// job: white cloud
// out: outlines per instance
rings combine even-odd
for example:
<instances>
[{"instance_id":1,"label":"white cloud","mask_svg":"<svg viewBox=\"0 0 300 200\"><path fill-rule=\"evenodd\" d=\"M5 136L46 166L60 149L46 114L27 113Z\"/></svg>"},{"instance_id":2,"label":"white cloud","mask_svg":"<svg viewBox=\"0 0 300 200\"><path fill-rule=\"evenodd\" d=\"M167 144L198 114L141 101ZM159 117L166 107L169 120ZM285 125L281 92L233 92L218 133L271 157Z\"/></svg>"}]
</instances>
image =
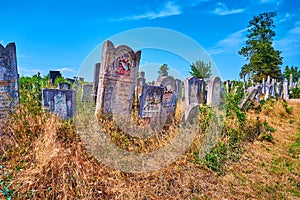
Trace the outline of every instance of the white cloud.
<instances>
[{"instance_id":1,"label":"white cloud","mask_svg":"<svg viewBox=\"0 0 300 200\"><path fill-rule=\"evenodd\" d=\"M268 3L273 4L280 5L282 0L260 0L259 3L263 4Z\"/></svg>"},{"instance_id":2,"label":"white cloud","mask_svg":"<svg viewBox=\"0 0 300 200\"><path fill-rule=\"evenodd\" d=\"M21 67L18 67L18 71L20 75L25 76L31 76L35 74L40 73L42 74L43 70L39 69L29 69Z\"/></svg>"},{"instance_id":3,"label":"white cloud","mask_svg":"<svg viewBox=\"0 0 300 200\"><path fill-rule=\"evenodd\" d=\"M226 4L219 2L216 5L216 7L214 11L213 12L214 14L222 16L227 15L241 13L245 11L246 10L245 8L239 9L230 9L232 10L228 9L228 8Z\"/></svg>"},{"instance_id":4,"label":"white cloud","mask_svg":"<svg viewBox=\"0 0 300 200\"><path fill-rule=\"evenodd\" d=\"M146 19L151 20L153 19L166 17L170 16L179 15L181 14L181 8L180 6L173 3L173 2L170 1L166 3L163 8L160 9L155 11L150 11L143 14L128 16L130 17L125 17L109 20L112 21L119 21L117 22L124 21L128 21Z\"/></svg>"},{"instance_id":5,"label":"white cloud","mask_svg":"<svg viewBox=\"0 0 300 200\"><path fill-rule=\"evenodd\" d=\"M247 28L245 29L243 29L228 35L227 37L219 41L214 47L210 48L211 49L207 52L211 55L218 54L225 52L238 52L246 40L246 34Z\"/></svg>"},{"instance_id":6,"label":"white cloud","mask_svg":"<svg viewBox=\"0 0 300 200\"><path fill-rule=\"evenodd\" d=\"M76 71L74 69L66 67L63 67L59 69L55 69L58 71L63 72L68 72L73 73Z\"/></svg>"},{"instance_id":7,"label":"white cloud","mask_svg":"<svg viewBox=\"0 0 300 200\"><path fill-rule=\"evenodd\" d=\"M300 34L300 21L298 21L295 23L295 27L290 30L289 33L294 34Z\"/></svg>"}]
</instances>

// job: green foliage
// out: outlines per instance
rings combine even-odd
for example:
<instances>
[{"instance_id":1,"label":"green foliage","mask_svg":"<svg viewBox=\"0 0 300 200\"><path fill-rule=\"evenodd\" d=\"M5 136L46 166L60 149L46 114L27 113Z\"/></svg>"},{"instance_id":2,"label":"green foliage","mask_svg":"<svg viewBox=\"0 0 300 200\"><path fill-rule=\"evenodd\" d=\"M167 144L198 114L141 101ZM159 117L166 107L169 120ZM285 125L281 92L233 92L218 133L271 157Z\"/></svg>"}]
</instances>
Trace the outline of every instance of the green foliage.
<instances>
[{"instance_id":1,"label":"green foliage","mask_svg":"<svg viewBox=\"0 0 300 200\"><path fill-rule=\"evenodd\" d=\"M293 82L297 82L298 80L299 77L300 79L300 68L298 71L298 67L296 67L292 66L291 68L288 66L286 66L283 73L283 78L287 78L289 81L290 75L291 73L293 76Z\"/></svg>"},{"instance_id":2,"label":"green foliage","mask_svg":"<svg viewBox=\"0 0 300 200\"><path fill-rule=\"evenodd\" d=\"M290 98L300 98L300 88L291 88L289 94L290 94Z\"/></svg>"},{"instance_id":3,"label":"green foliage","mask_svg":"<svg viewBox=\"0 0 300 200\"><path fill-rule=\"evenodd\" d=\"M211 169L216 172L222 172L223 169L227 159L227 147L226 143L222 142L218 142L215 146L215 147L211 149L205 157L203 162L204 162L205 165Z\"/></svg>"},{"instance_id":4,"label":"green foliage","mask_svg":"<svg viewBox=\"0 0 300 200\"><path fill-rule=\"evenodd\" d=\"M168 76L168 72L169 68L167 64L163 64L159 69L159 72L158 70L159 77L166 76Z\"/></svg>"},{"instance_id":5,"label":"green foliage","mask_svg":"<svg viewBox=\"0 0 300 200\"><path fill-rule=\"evenodd\" d=\"M194 63L192 63L191 68L190 74L193 76L203 79L204 78L208 78L212 75L211 70L211 63L205 63L202 61L197 61Z\"/></svg>"},{"instance_id":6,"label":"green foliage","mask_svg":"<svg viewBox=\"0 0 300 200\"><path fill-rule=\"evenodd\" d=\"M240 75L241 77L245 77L247 75L252 78L256 81L261 81L269 75L273 78L277 78L281 76L280 66L282 63L282 57L280 56L281 52L277 50L275 50L272 44L273 42L273 38L275 35L275 31L271 30L276 26L273 23L273 18L278 14L275 12L267 12L253 17L253 19L249 21L248 29L248 33L247 37L246 46L241 49L238 53L246 58L249 62L242 67Z\"/></svg>"},{"instance_id":7,"label":"green foliage","mask_svg":"<svg viewBox=\"0 0 300 200\"><path fill-rule=\"evenodd\" d=\"M19 80L20 104L25 106L29 108L33 113L33 114L40 111L42 106L42 88L45 88L50 87L49 77L41 77L40 73L38 73L38 74L31 77L20 77Z\"/></svg>"},{"instance_id":8,"label":"green foliage","mask_svg":"<svg viewBox=\"0 0 300 200\"><path fill-rule=\"evenodd\" d=\"M11 185L10 178L7 172L3 172L5 173L2 173L0 181L0 193L2 193L6 198L6 200L11 200L12 197L14 193L14 190L11 190L9 189ZM0 166L2 170L5 168L2 166Z\"/></svg>"}]
</instances>

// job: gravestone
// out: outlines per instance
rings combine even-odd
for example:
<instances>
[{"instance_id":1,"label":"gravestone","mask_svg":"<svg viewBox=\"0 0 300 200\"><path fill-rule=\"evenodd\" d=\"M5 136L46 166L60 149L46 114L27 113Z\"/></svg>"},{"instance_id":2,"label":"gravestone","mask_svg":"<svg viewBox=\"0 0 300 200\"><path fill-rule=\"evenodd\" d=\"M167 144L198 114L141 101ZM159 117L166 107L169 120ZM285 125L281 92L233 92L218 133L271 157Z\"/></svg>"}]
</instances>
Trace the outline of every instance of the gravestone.
<instances>
[{"instance_id":1,"label":"gravestone","mask_svg":"<svg viewBox=\"0 0 300 200\"><path fill-rule=\"evenodd\" d=\"M4 118L7 114L8 112L13 110L14 106L18 103L19 94L18 87L18 73L17 69L16 48L15 43L11 43L4 47L0 44L0 118Z\"/></svg>"},{"instance_id":2,"label":"gravestone","mask_svg":"<svg viewBox=\"0 0 300 200\"><path fill-rule=\"evenodd\" d=\"M275 88L276 84L276 80L274 79L272 79L272 81L270 91L270 96L273 98L277 97L276 96Z\"/></svg>"},{"instance_id":3,"label":"gravestone","mask_svg":"<svg viewBox=\"0 0 300 200\"><path fill-rule=\"evenodd\" d=\"M169 91L175 94L176 90L176 82L174 78L167 76L163 76L159 78L155 83L156 86L159 86L164 87L165 91Z\"/></svg>"},{"instance_id":4,"label":"gravestone","mask_svg":"<svg viewBox=\"0 0 300 200\"><path fill-rule=\"evenodd\" d=\"M93 85L91 84L83 84L82 87L82 92L81 101L83 102L87 102L89 103L94 102L94 94Z\"/></svg>"},{"instance_id":5,"label":"gravestone","mask_svg":"<svg viewBox=\"0 0 300 200\"><path fill-rule=\"evenodd\" d=\"M177 101L178 100L180 100L182 95L182 90L183 82L179 79L175 79L176 85L175 92Z\"/></svg>"},{"instance_id":6,"label":"gravestone","mask_svg":"<svg viewBox=\"0 0 300 200\"><path fill-rule=\"evenodd\" d=\"M144 84L146 84L145 73L146 72L139 72L138 78L137 79L137 83L135 91L136 97L139 102L140 97L142 93L142 89Z\"/></svg>"},{"instance_id":7,"label":"gravestone","mask_svg":"<svg viewBox=\"0 0 300 200\"><path fill-rule=\"evenodd\" d=\"M221 81L220 77L213 77L208 81L207 98L207 105L216 106L220 105L221 91Z\"/></svg>"},{"instance_id":8,"label":"gravestone","mask_svg":"<svg viewBox=\"0 0 300 200\"><path fill-rule=\"evenodd\" d=\"M130 114L134 98L135 87L137 83L137 78L141 53L141 51L134 52L132 49L127 46L123 45L115 47L111 41L106 41L103 45L101 66L99 76L99 82L97 95L96 112L97 114L101 112L103 115L110 114L121 114L126 116Z\"/></svg>"},{"instance_id":9,"label":"gravestone","mask_svg":"<svg viewBox=\"0 0 300 200\"><path fill-rule=\"evenodd\" d=\"M294 86L293 81L293 74L290 74L289 81L289 88L293 88L293 84Z\"/></svg>"},{"instance_id":10,"label":"gravestone","mask_svg":"<svg viewBox=\"0 0 300 200\"><path fill-rule=\"evenodd\" d=\"M176 101L176 96L171 90L167 90L165 89L163 96L162 103L163 111L164 111L163 115L168 117L169 118L175 115Z\"/></svg>"},{"instance_id":11,"label":"gravestone","mask_svg":"<svg viewBox=\"0 0 300 200\"><path fill-rule=\"evenodd\" d=\"M60 72L61 71L49 71L50 80L52 85L54 85L56 79L62 76Z\"/></svg>"},{"instance_id":12,"label":"gravestone","mask_svg":"<svg viewBox=\"0 0 300 200\"><path fill-rule=\"evenodd\" d=\"M96 63L94 67L94 72L93 85L93 89L95 97L96 97L98 88L99 80L99 75L100 71L101 63ZM96 102L96 99L95 100Z\"/></svg>"},{"instance_id":13,"label":"gravestone","mask_svg":"<svg viewBox=\"0 0 300 200\"><path fill-rule=\"evenodd\" d=\"M75 79L70 78L66 78L66 80L70 82L72 84L74 84L75 83Z\"/></svg>"},{"instance_id":14,"label":"gravestone","mask_svg":"<svg viewBox=\"0 0 300 200\"><path fill-rule=\"evenodd\" d=\"M226 92L229 93L230 93L230 89L231 83L230 85L230 80L226 80Z\"/></svg>"},{"instance_id":15,"label":"gravestone","mask_svg":"<svg viewBox=\"0 0 300 200\"><path fill-rule=\"evenodd\" d=\"M184 81L184 93L186 105L186 109L187 108L192 104L196 104L199 105L200 103L200 96L201 82L199 78L192 76L188 78Z\"/></svg>"},{"instance_id":16,"label":"gravestone","mask_svg":"<svg viewBox=\"0 0 300 200\"><path fill-rule=\"evenodd\" d=\"M71 90L51 89L42 89L42 106L52 112L59 115L64 119L69 119L75 116L76 110L76 92L75 90Z\"/></svg>"},{"instance_id":17,"label":"gravestone","mask_svg":"<svg viewBox=\"0 0 300 200\"><path fill-rule=\"evenodd\" d=\"M58 85L58 89L67 89L65 90L70 89L71 89L71 84L70 84L66 82L60 82Z\"/></svg>"},{"instance_id":18,"label":"gravestone","mask_svg":"<svg viewBox=\"0 0 300 200\"><path fill-rule=\"evenodd\" d=\"M265 94L266 92L266 85L265 78L263 78L262 85L262 94Z\"/></svg>"},{"instance_id":19,"label":"gravestone","mask_svg":"<svg viewBox=\"0 0 300 200\"><path fill-rule=\"evenodd\" d=\"M162 103L164 92L164 88L160 86L155 86L144 84L142 88L142 94L140 97L139 116L143 118L157 118L161 116L162 112Z\"/></svg>"},{"instance_id":20,"label":"gravestone","mask_svg":"<svg viewBox=\"0 0 300 200\"><path fill-rule=\"evenodd\" d=\"M266 84L265 89L266 87L265 91L265 95L264 100L266 100L270 97L270 93L271 85L270 84Z\"/></svg>"},{"instance_id":21,"label":"gravestone","mask_svg":"<svg viewBox=\"0 0 300 200\"><path fill-rule=\"evenodd\" d=\"M288 85L288 81L285 77L283 84L284 89L283 92L284 92L283 97L284 100L288 100L289 98L289 90Z\"/></svg>"},{"instance_id":22,"label":"gravestone","mask_svg":"<svg viewBox=\"0 0 300 200\"><path fill-rule=\"evenodd\" d=\"M198 118L200 113L199 106L198 104L191 104L185 111L183 118L185 123L188 124L194 124L197 120L198 122L197 116Z\"/></svg>"},{"instance_id":23,"label":"gravestone","mask_svg":"<svg viewBox=\"0 0 300 200\"><path fill-rule=\"evenodd\" d=\"M239 107L240 109L245 110L247 109L256 96L258 92L258 89L253 89L251 93L247 92L244 96L240 102Z\"/></svg>"},{"instance_id":24,"label":"gravestone","mask_svg":"<svg viewBox=\"0 0 300 200\"><path fill-rule=\"evenodd\" d=\"M280 82L276 84L276 93L278 97L282 97L282 82L281 84Z\"/></svg>"}]
</instances>

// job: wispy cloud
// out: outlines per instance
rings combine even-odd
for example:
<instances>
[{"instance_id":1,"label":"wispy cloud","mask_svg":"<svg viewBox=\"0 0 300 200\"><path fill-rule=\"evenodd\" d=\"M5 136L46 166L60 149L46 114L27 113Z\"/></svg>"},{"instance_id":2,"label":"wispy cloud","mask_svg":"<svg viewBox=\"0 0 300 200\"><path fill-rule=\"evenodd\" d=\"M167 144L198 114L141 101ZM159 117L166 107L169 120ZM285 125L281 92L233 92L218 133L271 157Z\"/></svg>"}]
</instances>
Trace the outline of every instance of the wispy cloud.
<instances>
[{"instance_id":1,"label":"wispy cloud","mask_svg":"<svg viewBox=\"0 0 300 200\"><path fill-rule=\"evenodd\" d=\"M227 15L241 13L245 11L246 9L247 8L235 9L228 9L227 5L225 3L219 2L216 5L216 7L214 11L213 12L214 14L222 16Z\"/></svg>"},{"instance_id":2,"label":"wispy cloud","mask_svg":"<svg viewBox=\"0 0 300 200\"><path fill-rule=\"evenodd\" d=\"M246 34L247 28L245 29L243 29L228 35L227 37L221 40L213 47L207 52L211 55L213 55L218 54L226 52L238 52L238 51L246 40Z\"/></svg>"},{"instance_id":3,"label":"wispy cloud","mask_svg":"<svg viewBox=\"0 0 300 200\"><path fill-rule=\"evenodd\" d=\"M289 33L294 34L300 34L300 21L298 21L295 23L295 27L290 30Z\"/></svg>"},{"instance_id":4,"label":"wispy cloud","mask_svg":"<svg viewBox=\"0 0 300 200\"><path fill-rule=\"evenodd\" d=\"M280 5L282 1L283 0L260 0L259 3L262 4L268 3L273 4Z\"/></svg>"},{"instance_id":5,"label":"wispy cloud","mask_svg":"<svg viewBox=\"0 0 300 200\"><path fill-rule=\"evenodd\" d=\"M42 74L43 70L39 69L30 69L22 67L18 67L18 70L19 74L23 75L24 76L31 76L35 74L40 73Z\"/></svg>"},{"instance_id":6,"label":"wispy cloud","mask_svg":"<svg viewBox=\"0 0 300 200\"><path fill-rule=\"evenodd\" d=\"M117 19L112 19L109 21L118 21L116 22L124 21L128 21L146 19L151 20L153 19L160 18L177 15L180 15L182 11L180 6L171 1L169 1L161 8L157 10L153 11L149 11L145 13L126 17L122 17Z\"/></svg>"},{"instance_id":7,"label":"wispy cloud","mask_svg":"<svg viewBox=\"0 0 300 200\"><path fill-rule=\"evenodd\" d=\"M73 73L76 71L74 69L66 67L63 67L59 69L55 69L58 71L63 72L68 72Z\"/></svg>"}]
</instances>

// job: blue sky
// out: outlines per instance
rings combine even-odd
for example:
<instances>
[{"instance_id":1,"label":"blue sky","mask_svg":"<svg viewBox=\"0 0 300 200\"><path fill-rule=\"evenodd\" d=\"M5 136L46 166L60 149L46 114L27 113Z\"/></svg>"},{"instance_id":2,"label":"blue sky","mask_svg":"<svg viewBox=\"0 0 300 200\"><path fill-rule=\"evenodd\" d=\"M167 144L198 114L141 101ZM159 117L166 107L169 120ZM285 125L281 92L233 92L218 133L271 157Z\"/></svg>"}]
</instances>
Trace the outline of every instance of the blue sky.
<instances>
[{"instance_id":1,"label":"blue sky","mask_svg":"<svg viewBox=\"0 0 300 200\"><path fill-rule=\"evenodd\" d=\"M138 0L126 1L78 1L74 0L60 1L56 0L48 1L33 0L21 1L1 1L1 16L0 42L5 45L11 42L15 42L17 47L17 56L20 75L31 75L40 72L44 75L50 70L61 70L64 77L72 77L78 74L85 60L92 50L104 41L128 30L149 27L158 27L174 31L192 39L206 50L218 69L223 79L239 79L240 68L245 63L245 59L236 52L245 44L248 21L261 12L275 11L279 14L275 19L275 30L277 35L274 39L274 47L282 52L284 58L282 68L286 65L300 66L300 4L298 0L256 0L232 1L199 0L190 1L184 0L160 0L146 1ZM164 62L184 77L188 76L190 62L169 52L163 52L159 49L155 51L155 45L153 49L143 49L141 64L143 66L153 63L158 66ZM140 40L147 40L147 33L136 37ZM93 73L93 66L84 70ZM179 44L175 40L172 44L177 48ZM94 61L101 62L101 52L98 59ZM153 68L152 73L158 71Z\"/></svg>"}]
</instances>

